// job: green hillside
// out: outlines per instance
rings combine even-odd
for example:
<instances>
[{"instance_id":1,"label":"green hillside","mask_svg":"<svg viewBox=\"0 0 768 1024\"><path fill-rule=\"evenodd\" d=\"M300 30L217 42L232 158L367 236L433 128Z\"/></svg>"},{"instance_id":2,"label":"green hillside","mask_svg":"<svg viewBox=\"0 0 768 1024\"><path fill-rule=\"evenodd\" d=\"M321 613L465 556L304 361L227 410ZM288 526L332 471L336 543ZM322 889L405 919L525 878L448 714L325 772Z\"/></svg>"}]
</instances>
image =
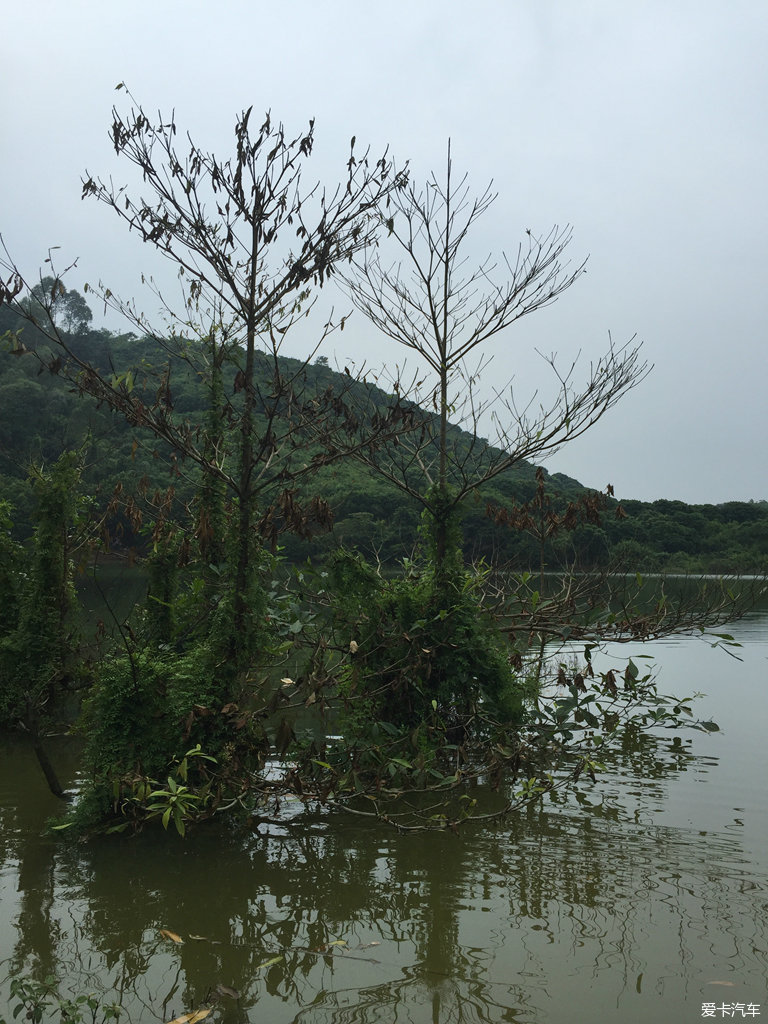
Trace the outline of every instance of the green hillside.
<instances>
[{"instance_id":1,"label":"green hillside","mask_svg":"<svg viewBox=\"0 0 768 1024\"><path fill-rule=\"evenodd\" d=\"M172 460L169 446L128 425L120 415L97 405L62 376L48 371L32 352L17 354L7 334L0 356L0 495L14 507L15 530L23 537L31 531L31 494L27 479L30 463L51 463L63 450L87 445L85 483L97 511L105 511L117 486L142 509L147 498L173 490L172 509L180 519L199 484L199 471L193 463ZM583 570L618 560L638 571L758 572L768 570L768 502L731 502L719 505L689 505L676 501L624 501L621 510L610 497L598 518L555 533L544 545L544 564L551 570L570 565ZM333 513L333 530L318 531L310 540L282 532L279 541L289 559L320 558L341 542L389 563L408 555L419 523L420 507L387 480L353 459L340 459L303 477L294 489L299 499L315 495L327 501ZM168 366L174 420L199 428L206 415L207 393L198 375L181 359L169 357L153 339L89 329L85 321L68 337L76 354L105 375L133 372L137 387L150 389L151 369ZM488 506L511 508L537 500L536 467L523 462L495 477L464 510L465 551L469 557L508 562L518 569L540 567L542 546L534 531L497 526L487 514ZM298 361L284 360L284 372L302 372L307 395L346 391L349 401L368 412L386 403L389 397L375 386L355 383L328 367L322 359L303 369ZM576 479L542 471L544 492L552 510L561 513L587 491ZM137 517L121 509L110 518L112 543L125 549L144 544ZM453 427L455 449L482 458L485 443ZM27 324L19 335L26 348L46 356L46 349ZM9 308L0 308L0 336L21 327ZM225 371L224 388L234 409L238 402L234 366ZM317 452L308 439L306 450L293 455L309 463Z\"/></svg>"}]
</instances>

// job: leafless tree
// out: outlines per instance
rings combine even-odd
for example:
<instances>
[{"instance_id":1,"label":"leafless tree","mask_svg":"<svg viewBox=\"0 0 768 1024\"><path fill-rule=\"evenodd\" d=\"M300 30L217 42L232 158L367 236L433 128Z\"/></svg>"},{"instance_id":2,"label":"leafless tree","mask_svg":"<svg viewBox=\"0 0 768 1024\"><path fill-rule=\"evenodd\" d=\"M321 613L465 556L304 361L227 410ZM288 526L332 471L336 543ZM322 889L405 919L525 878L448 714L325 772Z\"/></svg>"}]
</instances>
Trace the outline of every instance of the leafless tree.
<instances>
[{"instance_id":1,"label":"leafless tree","mask_svg":"<svg viewBox=\"0 0 768 1024\"><path fill-rule=\"evenodd\" d=\"M410 396L432 407L435 415L423 419L421 431L404 436L397 445L373 450L358 449L356 456L425 505L435 521L438 562L445 556L447 520L465 496L522 460L542 459L586 431L645 377L649 369L634 339L621 347L613 346L590 367L584 383L576 385L576 364L561 372L554 355L546 358L556 376L558 394L550 405L538 405L536 396L520 407L512 391L496 390L490 400L478 398L478 385L489 358L486 346L520 319L553 303L584 272L584 263L571 267L565 258L572 230L555 226L541 238L528 230L514 257L488 258L472 269L466 256L472 230L497 197L489 188L473 199L466 176L455 181L449 145L445 182L432 176L422 189L413 184L392 196L390 208L383 216L389 239L400 253L392 260L388 243L364 247L343 280L351 300L379 331L415 354L426 371L420 390ZM490 415L494 431L489 443L478 436L482 417ZM468 427L472 440L451 432L449 418L455 425ZM479 363L470 370L468 358L480 354Z\"/></svg>"}]
</instances>

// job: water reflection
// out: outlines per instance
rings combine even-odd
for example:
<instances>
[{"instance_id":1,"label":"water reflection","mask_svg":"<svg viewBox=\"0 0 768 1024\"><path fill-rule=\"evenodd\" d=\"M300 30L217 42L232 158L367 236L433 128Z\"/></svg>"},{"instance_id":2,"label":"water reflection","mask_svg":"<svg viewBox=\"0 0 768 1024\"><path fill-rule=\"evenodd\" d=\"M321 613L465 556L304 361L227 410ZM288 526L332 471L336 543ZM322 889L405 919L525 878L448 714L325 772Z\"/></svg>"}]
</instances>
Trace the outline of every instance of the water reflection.
<instances>
[{"instance_id":1,"label":"water reflection","mask_svg":"<svg viewBox=\"0 0 768 1024\"><path fill-rule=\"evenodd\" d=\"M696 1002L723 994L706 984L730 981L729 998L759 1002L768 940L766 889L736 827L710 832L663 822L671 787L696 785L697 777L719 766L711 752L701 755L685 737L624 734L601 784L569 796L558 795L495 827L462 833L401 836L337 819L302 816L246 838L204 830L186 844L164 834L106 840L86 847L57 845L34 834L45 813L43 796L35 796L24 771L4 780L0 822L0 879L4 885L2 973L27 969L56 974L71 991L95 990L119 997L135 1024L172 1018L195 1007L216 1005L209 1020L291 1022L482 1022L588 1019L649 1020L664 1000L663 1018L699 1016ZM182 944L160 934L162 929L179 934Z\"/></svg>"}]
</instances>

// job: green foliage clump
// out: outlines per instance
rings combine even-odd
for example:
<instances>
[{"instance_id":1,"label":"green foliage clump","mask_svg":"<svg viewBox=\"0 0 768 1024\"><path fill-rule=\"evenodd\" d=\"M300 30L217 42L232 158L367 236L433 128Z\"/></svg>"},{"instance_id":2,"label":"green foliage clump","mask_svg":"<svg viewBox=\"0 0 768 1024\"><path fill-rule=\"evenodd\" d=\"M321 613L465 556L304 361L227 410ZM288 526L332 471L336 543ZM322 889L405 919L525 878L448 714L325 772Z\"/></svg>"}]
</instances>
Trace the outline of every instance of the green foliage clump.
<instances>
[{"instance_id":1,"label":"green foliage clump","mask_svg":"<svg viewBox=\"0 0 768 1024\"><path fill-rule=\"evenodd\" d=\"M342 550L333 559L330 573L336 597L334 602L335 632L347 635L352 646L351 669L342 689L354 723L380 720L404 729L430 722L455 736L477 728L479 712L508 723L521 722L525 713L525 686L515 673L497 628L483 608L481 595L482 575L462 567L454 544L439 567L431 558L420 564L406 562L402 576L387 579L356 555Z\"/></svg>"},{"instance_id":2,"label":"green foliage clump","mask_svg":"<svg viewBox=\"0 0 768 1024\"><path fill-rule=\"evenodd\" d=\"M175 765L186 764L191 747L206 752L204 760L217 763L215 781L203 762L194 763L199 770L183 776L190 803L199 798L196 786L210 794L215 787L219 797L230 783L240 787L243 775L261 768L268 747L260 717L250 713L235 698L230 679L218 673L214 649L200 642L187 651L149 648L107 658L83 708L80 725L87 737L82 763L87 783L71 819L79 829L90 829L129 811L136 826L154 815L148 801L151 787Z\"/></svg>"},{"instance_id":3,"label":"green foliage clump","mask_svg":"<svg viewBox=\"0 0 768 1024\"><path fill-rule=\"evenodd\" d=\"M22 548L11 536L12 527L11 506L7 501L0 501L0 639L12 632L18 624L19 604L20 574L22 562Z\"/></svg>"},{"instance_id":4,"label":"green foliage clump","mask_svg":"<svg viewBox=\"0 0 768 1024\"><path fill-rule=\"evenodd\" d=\"M73 536L80 522L84 503L78 492L81 469L80 452L65 452L49 470L32 467L31 476L36 502L35 528L28 556L9 536L10 511L7 505L0 509L0 596L3 600L0 637L0 724L9 725L22 720L30 731L36 732L42 722L57 711L65 692L79 689L85 669L81 656L76 612L77 603L73 582Z\"/></svg>"},{"instance_id":5,"label":"green foliage clump","mask_svg":"<svg viewBox=\"0 0 768 1024\"><path fill-rule=\"evenodd\" d=\"M0 502L0 725L10 725L18 715L18 698L17 665L19 654L19 640L18 636L22 583L23 548L11 538L11 508L7 502Z\"/></svg>"},{"instance_id":6,"label":"green foliage clump","mask_svg":"<svg viewBox=\"0 0 768 1024\"><path fill-rule=\"evenodd\" d=\"M123 814L137 827L155 816L159 802L150 800L151 792L166 794L177 830L183 831L182 807L193 818L204 811L214 811L225 795L243 791L262 766L269 747L263 723L263 695L252 681L256 667L274 653L275 633L270 623L264 578L267 556L253 558L248 577L249 615L244 631L234 636L232 582L226 566L209 566L205 575L179 569L180 544L172 529L159 536L147 561L149 584L146 608L134 628L123 632L123 649L104 658L97 679L83 705L80 725L87 737L83 760L87 782L71 820L81 829L95 828ZM201 751L188 778L189 749ZM183 780L159 784L158 779L170 779L181 765ZM178 582L184 571L190 577L178 594ZM237 657L230 652L238 644Z\"/></svg>"}]
</instances>

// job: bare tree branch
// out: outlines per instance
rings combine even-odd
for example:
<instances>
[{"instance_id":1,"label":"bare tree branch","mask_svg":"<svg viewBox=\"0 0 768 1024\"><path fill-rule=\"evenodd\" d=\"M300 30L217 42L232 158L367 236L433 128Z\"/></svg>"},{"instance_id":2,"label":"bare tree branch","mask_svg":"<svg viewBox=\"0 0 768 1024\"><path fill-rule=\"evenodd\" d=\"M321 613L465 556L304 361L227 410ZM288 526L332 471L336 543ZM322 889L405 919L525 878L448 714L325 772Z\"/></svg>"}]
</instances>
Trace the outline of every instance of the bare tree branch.
<instances>
[{"instance_id":1,"label":"bare tree branch","mask_svg":"<svg viewBox=\"0 0 768 1024\"><path fill-rule=\"evenodd\" d=\"M528 230L514 257L486 258L472 270L464 253L474 227L496 198L490 187L473 199L465 176L455 183L449 144L445 182L432 175L422 190L412 184L392 196L384 220L390 238L362 250L342 282L353 303L380 332L416 354L428 367L427 387L401 393L415 403L430 403L435 415L423 415L419 429L400 438L398 446L356 451L357 457L436 513L431 496L440 495L441 508L453 507L492 478L524 460L543 459L590 428L650 371L634 339L618 347L610 339L608 351L590 367L585 383L575 384L575 364L561 372L554 355L545 357L555 376L559 390L550 405L536 405L536 395L520 409L512 390L492 389L491 399L478 398L478 384L490 358L484 351L473 373L466 360L523 317L551 304L583 274L586 260L571 267L565 253L571 241L571 229L556 226L540 237ZM489 443L480 441L481 423L490 414L493 433ZM449 421L474 435L471 443L450 428ZM400 258L385 260L393 245ZM497 280L500 265L506 276Z\"/></svg>"}]
</instances>

